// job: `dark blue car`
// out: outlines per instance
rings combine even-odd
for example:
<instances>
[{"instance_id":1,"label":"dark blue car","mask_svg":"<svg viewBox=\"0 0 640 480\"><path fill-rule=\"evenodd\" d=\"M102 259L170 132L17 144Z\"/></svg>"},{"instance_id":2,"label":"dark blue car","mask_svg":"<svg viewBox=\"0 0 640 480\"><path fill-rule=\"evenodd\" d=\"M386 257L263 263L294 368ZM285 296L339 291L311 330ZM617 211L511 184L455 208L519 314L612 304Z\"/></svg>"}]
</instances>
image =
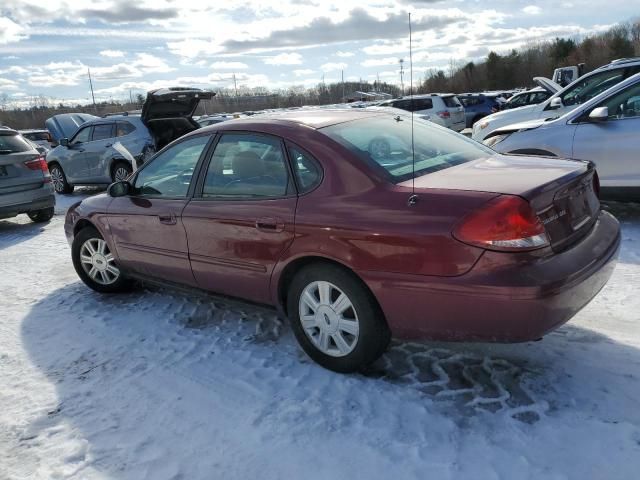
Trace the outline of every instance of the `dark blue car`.
<instances>
[{"instance_id":1,"label":"dark blue car","mask_svg":"<svg viewBox=\"0 0 640 480\"><path fill-rule=\"evenodd\" d=\"M503 95L500 93L469 93L465 94L457 95L458 99L461 101L465 108L465 112L466 128L471 128L476 121L499 110L500 110L500 103L497 99Z\"/></svg>"}]
</instances>

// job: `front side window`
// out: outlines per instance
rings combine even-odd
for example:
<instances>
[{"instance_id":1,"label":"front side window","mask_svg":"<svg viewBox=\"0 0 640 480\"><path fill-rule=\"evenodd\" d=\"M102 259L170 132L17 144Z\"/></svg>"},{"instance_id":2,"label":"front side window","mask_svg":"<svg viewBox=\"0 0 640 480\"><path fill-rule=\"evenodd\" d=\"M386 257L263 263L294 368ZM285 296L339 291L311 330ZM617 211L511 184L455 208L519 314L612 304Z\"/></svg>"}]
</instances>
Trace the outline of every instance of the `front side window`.
<instances>
[{"instance_id":1,"label":"front side window","mask_svg":"<svg viewBox=\"0 0 640 480\"><path fill-rule=\"evenodd\" d=\"M411 179L414 174L414 168L411 144L411 121L400 117L382 116L359 119L322 128L320 131L347 148L363 160L376 168L382 167L392 182L397 183ZM431 173L474 160L492 156L494 152L478 143L454 133L438 129L428 122L416 119L414 123L415 169L415 177Z\"/></svg>"},{"instance_id":2,"label":"front side window","mask_svg":"<svg viewBox=\"0 0 640 480\"><path fill-rule=\"evenodd\" d=\"M113 124L98 124L100 125L95 125L93 129L92 140L93 141L108 139L113 137Z\"/></svg>"},{"instance_id":3,"label":"front side window","mask_svg":"<svg viewBox=\"0 0 640 480\"><path fill-rule=\"evenodd\" d=\"M150 161L144 168L140 170L135 180L134 189L136 194L146 196L186 197L196 165L210 138L209 136L197 136L181 142L162 152Z\"/></svg>"},{"instance_id":4,"label":"front side window","mask_svg":"<svg viewBox=\"0 0 640 480\"><path fill-rule=\"evenodd\" d=\"M291 189L286 159L279 139L267 136L247 134L226 134L221 138L216 147L208 168L202 192L202 197L249 198L273 198L286 196Z\"/></svg>"},{"instance_id":5,"label":"front side window","mask_svg":"<svg viewBox=\"0 0 640 480\"><path fill-rule=\"evenodd\" d=\"M76 134L71 143L76 144L89 142L90 140L92 129L93 127L89 126L82 129Z\"/></svg>"},{"instance_id":6,"label":"front side window","mask_svg":"<svg viewBox=\"0 0 640 480\"><path fill-rule=\"evenodd\" d=\"M617 119L632 118L640 117L640 84L636 84L602 102L599 106L601 107L608 106L609 115L609 119L613 120Z\"/></svg>"},{"instance_id":7,"label":"front side window","mask_svg":"<svg viewBox=\"0 0 640 480\"><path fill-rule=\"evenodd\" d=\"M510 107L517 107L525 105L527 96L525 95L527 94L521 94L523 95L518 95L511 98L509 102L508 102Z\"/></svg>"},{"instance_id":8,"label":"front side window","mask_svg":"<svg viewBox=\"0 0 640 480\"><path fill-rule=\"evenodd\" d=\"M564 106L579 105L593 98L608 89L614 86L623 80L640 71L640 66L635 67L619 68L598 73L578 81L567 91L561 96Z\"/></svg>"},{"instance_id":9,"label":"front side window","mask_svg":"<svg viewBox=\"0 0 640 480\"><path fill-rule=\"evenodd\" d=\"M300 148L289 143L287 147L299 187L300 193L305 193L314 189L322 179L322 170L318 162L309 154Z\"/></svg>"}]
</instances>

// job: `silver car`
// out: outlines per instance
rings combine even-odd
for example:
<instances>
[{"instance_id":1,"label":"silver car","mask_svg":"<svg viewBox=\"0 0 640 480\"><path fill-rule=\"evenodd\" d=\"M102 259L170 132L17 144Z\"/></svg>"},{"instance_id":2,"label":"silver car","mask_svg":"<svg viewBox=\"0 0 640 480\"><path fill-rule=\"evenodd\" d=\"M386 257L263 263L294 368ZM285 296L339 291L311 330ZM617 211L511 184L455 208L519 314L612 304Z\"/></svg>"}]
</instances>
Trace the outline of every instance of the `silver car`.
<instances>
[{"instance_id":1,"label":"silver car","mask_svg":"<svg viewBox=\"0 0 640 480\"><path fill-rule=\"evenodd\" d=\"M538 120L507 126L495 130L483 143L502 153L555 156L593 161L597 166L603 198L632 200L640 200L640 162L637 155L640 150L640 74L636 74L559 118L551 121Z\"/></svg>"},{"instance_id":2,"label":"silver car","mask_svg":"<svg viewBox=\"0 0 640 480\"><path fill-rule=\"evenodd\" d=\"M14 217L25 212L33 222L45 222L50 220L54 214L55 199L49 173L45 159L38 151L15 130L7 129L0 129L0 218L7 218Z\"/></svg>"},{"instance_id":3,"label":"silver car","mask_svg":"<svg viewBox=\"0 0 640 480\"><path fill-rule=\"evenodd\" d=\"M176 138L200 127L192 117L201 99L211 98L215 93L198 89L176 87L155 90L148 93L141 115L118 115L94 119L82 124L71 138L61 138L59 146L47 153L47 161L52 178L55 191L59 193L71 193L76 185L104 185L123 180L129 176L135 168Z\"/></svg>"}]
</instances>

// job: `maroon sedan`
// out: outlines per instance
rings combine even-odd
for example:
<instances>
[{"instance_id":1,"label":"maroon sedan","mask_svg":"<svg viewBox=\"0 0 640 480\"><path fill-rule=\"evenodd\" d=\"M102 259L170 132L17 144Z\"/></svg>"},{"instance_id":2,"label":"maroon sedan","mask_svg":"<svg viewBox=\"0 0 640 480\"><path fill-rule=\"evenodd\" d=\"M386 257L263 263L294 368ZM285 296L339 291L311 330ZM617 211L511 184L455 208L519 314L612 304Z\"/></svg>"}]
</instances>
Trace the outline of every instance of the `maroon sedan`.
<instances>
[{"instance_id":1,"label":"maroon sedan","mask_svg":"<svg viewBox=\"0 0 640 480\"><path fill-rule=\"evenodd\" d=\"M103 293L127 290L135 278L189 286L274 306L287 315L301 347L318 363L337 372L353 371L377 359L387 347L390 337L448 340L516 342L537 339L567 321L596 295L611 275L621 239L617 219L599 208L597 175L591 163L500 155L469 139L427 122L416 120L413 130L409 116L357 110L296 111L221 123L195 131L173 142L124 182L112 184L107 193L87 199L68 210L65 227L77 273L88 286Z\"/></svg>"}]
</instances>

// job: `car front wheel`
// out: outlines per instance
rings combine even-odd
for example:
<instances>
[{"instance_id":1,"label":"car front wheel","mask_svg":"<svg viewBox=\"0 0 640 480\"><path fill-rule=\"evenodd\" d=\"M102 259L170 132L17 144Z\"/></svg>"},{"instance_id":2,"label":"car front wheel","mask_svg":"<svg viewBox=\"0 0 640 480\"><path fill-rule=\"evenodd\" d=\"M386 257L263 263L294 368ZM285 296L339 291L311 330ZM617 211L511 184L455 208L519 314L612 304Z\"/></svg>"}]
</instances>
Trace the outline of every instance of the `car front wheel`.
<instances>
[{"instance_id":1,"label":"car front wheel","mask_svg":"<svg viewBox=\"0 0 640 480\"><path fill-rule=\"evenodd\" d=\"M292 282L287 300L287 308L292 327L298 341L307 354L315 361L324 367L337 372L346 373L360 370L379 358L387 347L390 340L390 333L382 312L371 292L352 273L332 265L318 264L307 267L298 273Z\"/></svg>"},{"instance_id":2,"label":"car front wheel","mask_svg":"<svg viewBox=\"0 0 640 480\"><path fill-rule=\"evenodd\" d=\"M69 194L73 192L74 186L68 183L66 176L64 172L58 163L49 165L49 169L51 177L55 192L59 194Z\"/></svg>"},{"instance_id":3,"label":"car front wheel","mask_svg":"<svg viewBox=\"0 0 640 480\"><path fill-rule=\"evenodd\" d=\"M104 239L95 228L88 227L81 230L74 239L72 246L72 258L75 270L83 282L93 290L103 293L111 293L125 291L131 289L131 280L125 277L117 266L113 255Z\"/></svg>"}]
</instances>

